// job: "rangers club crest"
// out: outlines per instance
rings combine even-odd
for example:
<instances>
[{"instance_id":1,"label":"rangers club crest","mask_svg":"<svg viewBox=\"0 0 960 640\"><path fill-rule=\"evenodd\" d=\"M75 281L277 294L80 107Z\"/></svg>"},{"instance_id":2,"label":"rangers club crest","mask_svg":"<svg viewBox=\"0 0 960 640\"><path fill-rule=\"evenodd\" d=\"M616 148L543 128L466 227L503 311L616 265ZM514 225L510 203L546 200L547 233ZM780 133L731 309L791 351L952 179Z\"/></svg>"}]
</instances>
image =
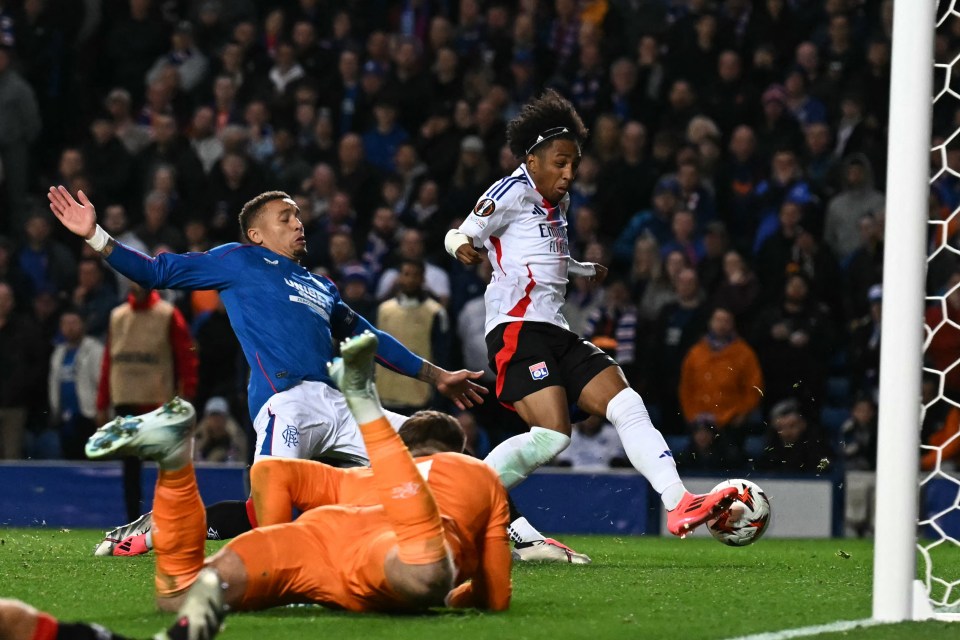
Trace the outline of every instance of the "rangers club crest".
<instances>
[{"instance_id":1,"label":"rangers club crest","mask_svg":"<svg viewBox=\"0 0 960 640\"><path fill-rule=\"evenodd\" d=\"M549 374L547 366L545 362L540 362L529 366L529 370L533 380L538 381L546 378Z\"/></svg>"},{"instance_id":2,"label":"rangers club crest","mask_svg":"<svg viewBox=\"0 0 960 640\"><path fill-rule=\"evenodd\" d=\"M487 217L495 211L495 202L489 198L482 198L475 206L473 210L474 215L481 217Z\"/></svg>"},{"instance_id":3,"label":"rangers club crest","mask_svg":"<svg viewBox=\"0 0 960 640\"><path fill-rule=\"evenodd\" d=\"M288 447L295 447L299 446L299 431L295 425L288 425L282 433L285 445Z\"/></svg>"}]
</instances>

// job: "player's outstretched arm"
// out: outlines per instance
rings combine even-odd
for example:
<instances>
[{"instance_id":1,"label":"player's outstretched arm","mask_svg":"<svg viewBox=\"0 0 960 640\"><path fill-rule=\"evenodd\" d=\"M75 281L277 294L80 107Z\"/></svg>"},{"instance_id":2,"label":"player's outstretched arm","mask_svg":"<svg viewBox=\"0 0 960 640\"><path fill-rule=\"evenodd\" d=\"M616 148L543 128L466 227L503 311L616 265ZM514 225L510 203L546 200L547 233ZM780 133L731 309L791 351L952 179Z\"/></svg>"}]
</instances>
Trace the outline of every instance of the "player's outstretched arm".
<instances>
[{"instance_id":1,"label":"player's outstretched arm","mask_svg":"<svg viewBox=\"0 0 960 640\"><path fill-rule=\"evenodd\" d=\"M34 637L38 626L42 624L41 615L36 609L18 600L0 598L0 640L28 640Z\"/></svg>"},{"instance_id":2,"label":"player's outstretched arm","mask_svg":"<svg viewBox=\"0 0 960 640\"><path fill-rule=\"evenodd\" d=\"M66 188L61 185L56 187L51 187L48 192L48 198L51 210L66 228L76 235L88 240L92 239L97 229L95 207L82 191L78 191L79 202L70 194Z\"/></svg>"},{"instance_id":3,"label":"player's outstretched arm","mask_svg":"<svg viewBox=\"0 0 960 640\"><path fill-rule=\"evenodd\" d=\"M484 373L463 369L456 371L448 371L424 360L420 371L416 377L421 380L430 383L443 395L453 402L459 409L464 410L484 402L482 395L487 393L487 389L473 381L480 379Z\"/></svg>"},{"instance_id":4,"label":"player's outstretched arm","mask_svg":"<svg viewBox=\"0 0 960 640\"><path fill-rule=\"evenodd\" d=\"M378 338L376 361L383 366L395 372L427 382L433 386L443 395L452 401L461 411L483 403L483 397L488 390L474 381L482 377L483 373L466 370L447 371L414 354L395 338L388 333L376 329L366 319L352 311L342 300L338 300L332 318L335 338L341 335L356 336L368 330Z\"/></svg>"},{"instance_id":5,"label":"player's outstretched arm","mask_svg":"<svg viewBox=\"0 0 960 640\"><path fill-rule=\"evenodd\" d=\"M170 288L191 289L222 289L228 285L232 276L236 271L235 266L224 266L223 259L230 251L224 250L201 254L166 254L153 258L118 242L96 223L96 212L93 204L81 190L78 194L79 201L72 196L66 188L61 186L51 187L47 194L51 209L64 226L73 233L85 239L118 272L147 288L154 289Z\"/></svg>"},{"instance_id":6,"label":"player's outstretched arm","mask_svg":"<svg viewBox=\"0 0 960 640\"><path fill-rule=\"evenodd\" d=\"M40 611L18 600L0 598L0 640L31 640L35 638L67 638L102 638L110 640L127 640L125 637L115 634L96 624L80 623L63 623L49 614Z\"/></svg>"},{"instance_id":7,"label":"player's outstretched arm","mask_svg":"<svg viewBox=\"0 0 960 640\"><path fill-rule=\"evenodd\" d=\"M447 595L445 602L447 606L455 608L472 608L495 611L503 611L509 608L512 592L512 586L510 574L512 561L510 546L505 533L497 537L488 536L484 543L479 573L470 581L460 584Z\"/></svg>"},{"instance_id":8,"label":"player's outstretched arm","mask_svg":"<svg viewBox=\"0 0 960 640\"><path fill-rule=\"evenodd\" d=\"M488 518L483 542L480 548L480 560L478 570L471 581L462 584L449 593L446 600L448 606L459 608L475 608L496 611L504 611L509 607L512 589L510 572L512 560L507 530L509 515L506 493L496 473L489 469L487 484L489 488L488 493L491 499L488 510ZM479 492L479 486L473 489Z\"/></svg>"}]
</instances>

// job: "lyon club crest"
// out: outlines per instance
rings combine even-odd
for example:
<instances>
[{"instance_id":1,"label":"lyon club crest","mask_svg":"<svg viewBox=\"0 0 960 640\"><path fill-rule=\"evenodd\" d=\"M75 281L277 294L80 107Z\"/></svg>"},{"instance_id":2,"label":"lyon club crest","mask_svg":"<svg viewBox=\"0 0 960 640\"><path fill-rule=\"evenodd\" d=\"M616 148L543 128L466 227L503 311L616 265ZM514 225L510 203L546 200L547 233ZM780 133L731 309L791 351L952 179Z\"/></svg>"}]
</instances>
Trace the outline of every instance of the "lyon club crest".
<instances>
[{"instance_id":1,"label":"lyon club crest","mask_svg":"<svg viewBox=\"0 0 960 640\"><path fill-rule=\"evenodd\" d=\"M531 376L533 380L538 381L543 379L547 377L549 373L547 366L545 362L540 362L530 366L529 369Z\"/></svg>"}]
</instances>

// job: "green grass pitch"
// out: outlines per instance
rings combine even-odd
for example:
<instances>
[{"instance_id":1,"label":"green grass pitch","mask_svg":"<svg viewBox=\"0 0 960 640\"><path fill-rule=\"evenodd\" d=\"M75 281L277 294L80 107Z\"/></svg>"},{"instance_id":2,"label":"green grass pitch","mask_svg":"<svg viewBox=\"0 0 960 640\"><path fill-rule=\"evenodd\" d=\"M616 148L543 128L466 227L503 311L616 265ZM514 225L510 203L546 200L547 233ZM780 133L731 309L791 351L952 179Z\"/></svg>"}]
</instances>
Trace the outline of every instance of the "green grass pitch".
<instances>
[{"instance_id":1,"label":"green grass pitch","mask_svg":"<svg viewBox=\"0 0 960 640\"><path fill-rule=\"evenodd\" d=\"M584 567L564 565L515 565L512 610L504 614L444 612L418 616L357 615L311 607L293 607L229 616L223 639L298 638L456 640L503 638L511 640L633 638L701 640L724 638L870 617L872 547L869 542L845 540L764 540L749 548L729 548L707 539L678 540L642 537L567 536L564 541L592 556L594 564ZM119 633L143 638L168 625L173 616L156 612L152 600L153 555L136 558L93 558L91 552L101 532L84 530L0 529L0 597L20 598L63 619L96 621ZM892 639L960 637L960 624L925 622L860 629L820 638Z\"/></svg>"}]
</instances>

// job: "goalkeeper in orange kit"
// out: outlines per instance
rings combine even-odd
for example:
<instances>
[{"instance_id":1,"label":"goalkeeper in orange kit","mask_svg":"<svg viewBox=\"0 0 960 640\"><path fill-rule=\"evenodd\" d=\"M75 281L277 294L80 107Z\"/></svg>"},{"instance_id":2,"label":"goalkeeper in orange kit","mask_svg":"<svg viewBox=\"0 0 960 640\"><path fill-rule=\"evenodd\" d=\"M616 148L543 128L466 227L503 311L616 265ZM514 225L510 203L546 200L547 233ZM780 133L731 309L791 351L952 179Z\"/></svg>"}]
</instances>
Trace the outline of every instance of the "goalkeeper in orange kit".
<instances>
[{"instance_id":1,"label":"goalkeeper in orange kit","mask_svg":"<svg viewBox=\"0 0 960 640\"><path fill-rule=\"evenodd\" d=\"M371 470L342 470L316 465L311 474L314 500L355 500L356 504L330 504L308 511L294 522L259 528L237 537L212 557L204 560L205 518L191 461L194 412L190 404L177 400L138 418L120 418L100 429L88 442L87 455L98 459L134 453L160 463L154 503L154 539L156 554L156 600L162 610L179 610L175 624L156 638L210 638L216 634L225 611L259 609L295 602L308 602L360 612L415 611L442 605L502 610L509 606L511 557L506 532L508 513L505 492L495 472L481 462L457 453L436 453L416 463L383 414L372 380L377 338L367 332L342 344L343 360L330 368L360 427L371 462ZM0 601L0 640L68 640L74 638L121 638L91 624L64 624L17 601ZM423 451L450 449L444 413L429 412L415 419ZM285 518L265 512L266 517L279 521ZM376 506L359 506L375 497Z\"/></svg>"}]
</instances>

